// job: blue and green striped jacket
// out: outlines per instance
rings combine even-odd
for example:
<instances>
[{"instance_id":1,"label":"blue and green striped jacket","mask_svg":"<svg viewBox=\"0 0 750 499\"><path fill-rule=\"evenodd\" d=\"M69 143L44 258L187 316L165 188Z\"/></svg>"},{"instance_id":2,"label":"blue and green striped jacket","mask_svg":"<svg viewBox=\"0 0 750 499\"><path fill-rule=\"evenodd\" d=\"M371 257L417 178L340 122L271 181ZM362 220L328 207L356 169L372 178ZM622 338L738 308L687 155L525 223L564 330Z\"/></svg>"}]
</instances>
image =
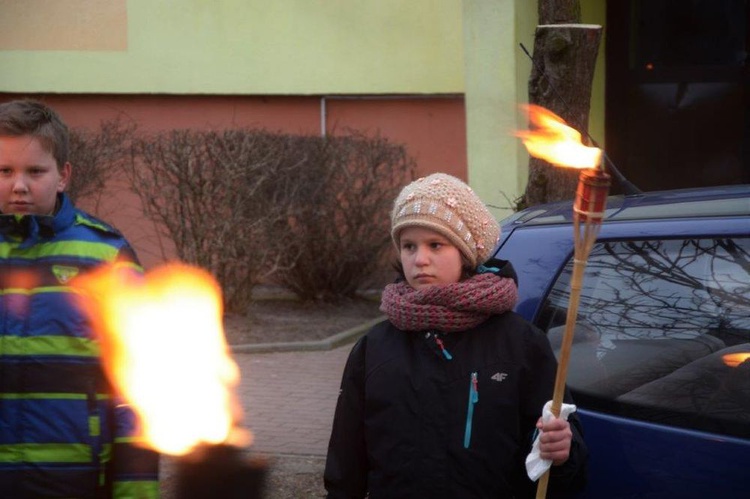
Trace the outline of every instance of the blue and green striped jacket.
<instances>
[{"instance_id":1,"label":"blue and green striped jacket","mask_svg":"<svg viewBox=\"0 0 750 499\"><path fill-rule=\"evenodd\" d=\"M0 215L0 498L158 498L158 455L134 444L133 433L135 422L132 411L116 400L100 366L99 348L89 324L75 303L69 284L71 279L107 262L124 261L141 270L134 253L122 235L116 230L75 208L63 193L58 212L53 217Z\"/></svg>"}]
</instances>

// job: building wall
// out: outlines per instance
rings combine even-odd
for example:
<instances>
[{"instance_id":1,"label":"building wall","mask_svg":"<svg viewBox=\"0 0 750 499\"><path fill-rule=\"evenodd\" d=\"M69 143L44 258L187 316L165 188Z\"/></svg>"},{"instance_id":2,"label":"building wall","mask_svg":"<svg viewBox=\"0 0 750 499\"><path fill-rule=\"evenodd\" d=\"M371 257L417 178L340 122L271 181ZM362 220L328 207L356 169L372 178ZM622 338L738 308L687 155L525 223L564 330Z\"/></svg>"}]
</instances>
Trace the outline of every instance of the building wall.
<instances>
[{"instance_id":1,"label":"building wall","mask_svg":"<svg viewBox=\"0 0 750 499\"><path fill-rule=\"evenodd\" d=\"M468 180L499 218L511 213L514 200L524 192L529 158L513 132L527 125L516 105L526 101L530 62L519 46L519 41L532 51L537 1L505 0L229 0L0 0L0 93L1 100L23 96L42 97L59 109L71 126L94 127L102 120L122 114L145 130L193 127L255 126L295 133L328 133L350 127L381 134L404 145L417 160L419 174L442 170ZM598 66L591 126L594 137L603 142L603 74ZM134 207L131 215L106 214L128 234L143 226ZM604 0L581 0L585 23L604 17ZM137 237L140 244L155 262L162 251L152 236Z\"/></svg>"},{"instance_id":2,"label":"building wall","mask_svg":"<svg viewBox=\"0 0 750 499\"><path fill-rule=\"evenodd\" d=\"M100 121L123 115L147 132L177 128L214 128L249 126L302 134L318 134L354 128L405 144L422 174L441 169L466 179L466 140L463 95L461 0L324 0L107 0L0 0L0 91L2 100L26 96L42 98L54 106L71 126L95 128ZM171 256L171 248L142 217L136 200L120 182L96 209L99 214L119 227L134 243L147 266Z\"/></svg>"},{"instance_id":3,"label":"building wall","mask_svg":"<svg viewBox=\"0 0 750 499\"><path fill-rule=\"evenodd\" d=\"M405 144L409 153L417 162L417 173L422 176L439 170L466 179L466 149L465 116L463 95L430 97L422 96L384 97L326 98L326 129L330 132L344 131L348 126L368 133L378 133L396 142Z\"/></svg>"}]
</instances>

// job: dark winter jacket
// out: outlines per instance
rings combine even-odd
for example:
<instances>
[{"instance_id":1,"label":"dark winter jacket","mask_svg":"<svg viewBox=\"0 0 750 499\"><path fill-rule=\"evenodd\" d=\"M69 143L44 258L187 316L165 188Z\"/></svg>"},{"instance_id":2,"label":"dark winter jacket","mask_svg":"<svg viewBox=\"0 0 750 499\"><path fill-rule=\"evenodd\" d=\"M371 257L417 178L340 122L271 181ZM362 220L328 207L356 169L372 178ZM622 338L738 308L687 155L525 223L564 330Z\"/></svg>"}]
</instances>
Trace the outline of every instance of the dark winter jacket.
<instances>
[{"instance_id":1,"label":"dark winter jacket","mask_svg":"<svg viewBox=\"0 0 750 499\"><path fill-rule=\"evenodd\" d=\"M433 331L403 332L387 321L375 327L353 347L345 368L331 436L324 480L330 498L363 498L368 491L371 499L420 498L533 498L536 487L527 477L524 465L544 403L552 398L557 361L544 334L515 313L507 312L464 332L444 334ZM581 487L584 481L587 453L578 419L574 415L570 420L574 436L569 460L563 466L553 466L548 497L559 497L558 490Z\"/></svg>"},{"instance_id":2,"label":"dark winter jacket","mask_svg":"<svg viewBox=\"0 0 750 499\"><path fill-rule=\"evenodd\" d=\"M105 263L117 260L140 271L134 254L123 237L111 227L75 209L64 194L56 216L0 215L0 497L7 498L149 498L158 496L158 455L133 444L135 422L132 411L115 400L100 365L98 344L90 325L74 302L74 296L69 285L71 279Z\"/></svg>"}]
</instances>

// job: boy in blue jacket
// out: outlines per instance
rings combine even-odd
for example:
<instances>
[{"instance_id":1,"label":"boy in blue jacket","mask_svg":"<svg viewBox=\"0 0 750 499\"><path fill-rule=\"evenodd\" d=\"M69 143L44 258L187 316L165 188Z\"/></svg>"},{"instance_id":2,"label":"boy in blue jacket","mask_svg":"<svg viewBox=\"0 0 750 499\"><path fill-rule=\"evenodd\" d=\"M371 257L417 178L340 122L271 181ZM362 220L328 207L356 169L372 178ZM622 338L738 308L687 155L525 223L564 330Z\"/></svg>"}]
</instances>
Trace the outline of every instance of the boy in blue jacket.
<instances>
[{"instance_id":1,"label":"boy in blue jacket","mask_svg":"<svg viewBox=\"0 0 750 499\"><path fill-rule=\"evenodd\" d=\"M158 498L158 454L134 444L135 419L132 411L113 394L100 365L99 346L89 322L75 304L69 282L74 277L116 260L141 272L137 257L124 237L112 227L75 208L63 190L70 180L72 167L68 160L69 130L54 110L34 100L16 100L0 104L0 497L17 498Z\"/></svg>"}]
</instances>

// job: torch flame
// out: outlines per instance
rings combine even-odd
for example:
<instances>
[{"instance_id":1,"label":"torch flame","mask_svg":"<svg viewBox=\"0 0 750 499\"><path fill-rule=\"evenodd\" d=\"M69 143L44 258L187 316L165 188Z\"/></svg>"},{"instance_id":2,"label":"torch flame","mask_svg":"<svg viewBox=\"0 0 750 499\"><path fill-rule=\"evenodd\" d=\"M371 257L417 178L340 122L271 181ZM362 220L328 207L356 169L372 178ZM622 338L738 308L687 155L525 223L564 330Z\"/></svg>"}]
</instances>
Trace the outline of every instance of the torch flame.
<instances>
[{"instance_id":1,"label":"torch flame","mask_svg":"<svg viewBox=\"0 0 750 499\"><path fill-rule=\"evenodd\" d=\"M741 352L739 353L735 353L723 355L722 359L725 364L730 367L737 367L741 364L747 361L750 361L750 352Z\"/></svg>"},{"instance_id":2,"label":"torch flame","mask_svg":"<svg viewBox=\"0 0 750 499\"><path fill-rule=\"evenodd\" d=\"M601 149L583 145L580 133L567 125L563 119L550 111L540 106L531 104L520 106L528 112L530 122L535 126L534 130L519 131L515 134L521 139L531 156L539 158L558 166L578 168L594 168L600 165L602 153Z\"/></svg>"},{"instance_id":3,"label":"torch flame","mask_svg":"<svg viewBox=\"0 0 750 499\"><path fill-rule=\"evenodd\" d=\"M92 319L100 339L105 370L116 389L132 406L138 416L141 436L156 450L173 455L185 455L200 444L249 443L250 434L234 426L242 414L232 392L239 379L238 367L228 354L228 348L223 334L221 289L210 274L198 268L180 264L170 264L155 269L143 277L122 266L111 266L77 279L74 284L82 297L81 303L85 311Z\"/></svg>"}]
</instances>

